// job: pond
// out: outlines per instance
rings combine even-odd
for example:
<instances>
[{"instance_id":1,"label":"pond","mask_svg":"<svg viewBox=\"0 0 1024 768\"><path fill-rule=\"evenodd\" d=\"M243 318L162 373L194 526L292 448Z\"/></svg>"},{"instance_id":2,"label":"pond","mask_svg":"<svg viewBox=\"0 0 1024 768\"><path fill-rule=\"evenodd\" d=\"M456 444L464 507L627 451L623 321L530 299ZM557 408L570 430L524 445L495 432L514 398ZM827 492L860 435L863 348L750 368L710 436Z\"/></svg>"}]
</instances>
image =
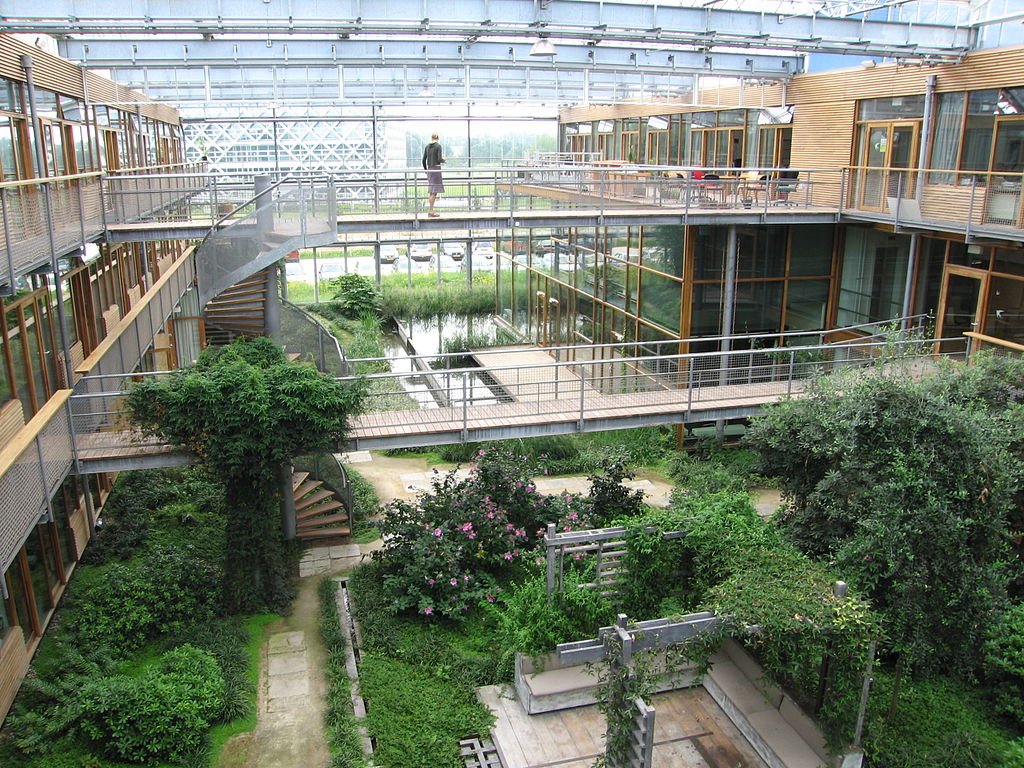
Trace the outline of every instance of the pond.
<instances>
[{"instance_id":1,"label":"pond","mask_svg":"<svg viewBox=\"0 0 1024 768\"><path fill-rule=\"evenodd\" d=\"M401 377L402 386L421 408L459 406L465 401L467 405L488 405L500 402L499 394L487 378L476 375L450 374L441 368L432 368L430 356L438 354L448 342L470 340L469 347L483 346L494 343L497 326L491 316L466 316L447 315L429 318L399 321L398 331L384 334L385 353L390 360L391 370L395 373L419 373L419 375ZM460 361L453 366L458 368L471 366ZM410 355L425 356L414 360Z\"/></svg>"}]
</instances>

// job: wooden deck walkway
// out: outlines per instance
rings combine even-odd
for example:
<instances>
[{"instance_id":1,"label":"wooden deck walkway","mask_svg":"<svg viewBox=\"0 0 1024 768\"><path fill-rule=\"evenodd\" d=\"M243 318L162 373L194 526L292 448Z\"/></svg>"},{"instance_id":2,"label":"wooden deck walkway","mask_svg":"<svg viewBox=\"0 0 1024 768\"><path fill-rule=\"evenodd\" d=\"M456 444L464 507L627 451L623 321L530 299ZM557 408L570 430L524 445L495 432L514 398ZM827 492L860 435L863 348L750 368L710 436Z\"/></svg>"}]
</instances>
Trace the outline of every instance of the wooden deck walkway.
<instances>
[{"instance_id":1,"label":"wooden deck walkway","mask_svg":"<svg viewBox=\"0 0 1024 768\"><path fill-rule=\"evenodd\" d=\"M689 392L685 389L661 390L631 394L609 395L584 393L584 411L580 412L578 386L565 388L570 392L538 391L536 399L480 406L388 411L363 414L351 420L350 438L354 443L403 436L436 436L465 430L473 441L494 430L519 430L541 434L540 428L578 425L580 418L596 427L596 422L604 422L603 429L624 428L640 424L681 423L731 417L756 412L764 404L778 400L791 390L794 394L802 389L802 382L777 381L760 383L706 387ZM551 433L575 429L550 429Z\"/></svg>"},{"instance_id":2,"label":"wooden deck walkway","mask_svg":"<svg viewBox=\"0 0 1024 768\"><path fill-rule=\"evenodd\" d=\"M496 717L491 733L506 768L589 768L603 751L604 718L593 705L528 716L511 691L497 686L478 688L478 696ZM764 768L764 762L758 757L705 690L699 686L653 695L650 700L656 711L653 764L661 768Z\"/></svg>"},{"instance_id":3,"label":"wooden deck walkway","mask_svg":"<svg viewBox=\"0 0 1024 768\"><path fill-rule=\"evenodd\" d=\"M428 408L372 412L351 418L348 450L376 449L404 445L428 445L467 441L481 441L547 434L564 434L580 431L580 381L567 379L556 398L552 383L526 382L515 402L462 407ZM689 423L756 413L764 404L780 400L790 389L795 393L802 389L802 382L777 381L701 388L690 392L685 389L647 391L632 394L604 395L585 384L582 417L582 431L597 431L658 424ZM105 430L74 435L82 468L91 472L162 466L175 466L191 462L190 458L128 430Z\"/></svg>"},{"instance_id":4,"label":"wooden deck walkway","mask_svg":"<svg viewBox=\"0 0 1024 768\"><path fill-rule=\"evenodd\" d=\"M516 401L531 400L542 396L559 399L579 398L580 377L571 366L556 366L554 357L546 350L529 345L512 345L501 347L489 347L484 351L470 353L472 357L480 367L486 369L489 376ZM583 381L584 396L599 395L599 391Z\"/></svg>"}]
</instances>

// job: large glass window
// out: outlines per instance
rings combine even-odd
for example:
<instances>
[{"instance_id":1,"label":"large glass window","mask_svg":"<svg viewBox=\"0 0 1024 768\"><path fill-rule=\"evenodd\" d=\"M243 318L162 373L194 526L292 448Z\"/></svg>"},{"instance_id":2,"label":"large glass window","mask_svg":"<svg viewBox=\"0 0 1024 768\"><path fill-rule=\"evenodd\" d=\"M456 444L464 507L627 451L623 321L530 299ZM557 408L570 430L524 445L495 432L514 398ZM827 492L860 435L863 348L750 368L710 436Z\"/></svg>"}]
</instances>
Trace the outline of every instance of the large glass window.
<instances>
[{"instance_id":1,"label":"large glass window","mask_svg":"<svg viewBox=\"0 0 1024 768\"><path fill-rule=\"evenodd\" d=\"M44 624L53 603L51 596L51 589L58 581L56 563L50 542L48 527L44 524L38 526L27 539L24 548L30 575L32 589L40 624Z\"/></svg>"},{"instance_id":2,"label":"large glass window","mask_svg":"<svg viewBox=\"0 0 1024 768\"><path fill-rule=\"evenodd\" d=\"M847 232L840 289L837 323L841 326L888 320L900 316L909 254L908 238L874 230L850 227Z\"/></svg>"},{"instance_id":3,"label":"large glass window","mask_svg":"<svg viewBox=\"0 0 1024 768\"><path fill-rule=\"evenodd\" d=\"M985 334L1018 343L1024 343L1024 315L1021 310L1024 305L1024 280L992 275L990 281L987 314L982 330Z\"/></svg>"},{"instance_id":4,"label":"large glass window","mask_svg":"<svg viewBox=\"0 0 1024 768\"><path fill-rule=\"evenodd\" d=\"M788 284L786 305L785 331L817 330L825 327L829 287L829 280L791 280Z\"/></svg>"}]
</instances>

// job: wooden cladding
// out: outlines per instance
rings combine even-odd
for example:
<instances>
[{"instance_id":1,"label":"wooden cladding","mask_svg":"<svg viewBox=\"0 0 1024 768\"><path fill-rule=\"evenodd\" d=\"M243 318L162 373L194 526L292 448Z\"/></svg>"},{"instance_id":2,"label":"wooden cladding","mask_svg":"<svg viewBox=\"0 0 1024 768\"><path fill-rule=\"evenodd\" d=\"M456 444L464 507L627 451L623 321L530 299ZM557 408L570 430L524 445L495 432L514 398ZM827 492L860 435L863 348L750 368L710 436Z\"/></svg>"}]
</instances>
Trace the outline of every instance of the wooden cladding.
<instances>
[{"instance_id":1,"label":"wooden cladding","mask_svg":"<svg viewBox=\"0 0 1024 768\"><path fill-rule=\"evenodd\" d=\"M94 73L83 69L68 60L53 55L9 35L0 35L0 76L19 82L27 81L20 57L27 54L32 58L34 83L40 88L74 97L92 104L107 104L138 113L145 117L172 124L180 124L180 118L176 110L169 106L151 101L145 94L127 88Z\"/></svg>"},{"instance_id":2,"label":"wooden cladding","mask_svg":"<svg viewBox=\"0 0 1024 768\"><path fill-rule=\"evenodd\" d=\"M795 168L839 168L850 164L855 124L856 102L835 102L831 103L801 105L796 108L794 115L790 165Z\"/></svg>"}]
</instances>

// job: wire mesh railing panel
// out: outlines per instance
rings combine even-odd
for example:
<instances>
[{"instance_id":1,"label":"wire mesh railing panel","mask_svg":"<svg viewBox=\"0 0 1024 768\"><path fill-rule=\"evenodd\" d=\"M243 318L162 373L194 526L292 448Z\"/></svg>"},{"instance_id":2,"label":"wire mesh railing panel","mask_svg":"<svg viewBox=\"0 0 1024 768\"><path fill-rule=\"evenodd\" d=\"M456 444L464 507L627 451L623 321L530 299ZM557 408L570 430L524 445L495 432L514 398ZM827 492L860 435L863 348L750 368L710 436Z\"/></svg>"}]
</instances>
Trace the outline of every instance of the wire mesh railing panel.
<instances>
[{"instance_id":1,"label":"wire mesh railing panel","mask_svg":"<svg viewBox=\"0 0 1024 768\"><path fill-rule=\"evenodd\" d=\"M0 569L5 570L46 508L47 499L55 493L72 467L72 441L65 392L56 396L50 418L38 426L38 431L19 454L0 473ZM32 420L27 428L39 422Z\"/></svg>"},{"instance_id":2,"label":"wire mesh railing panel","mask_svg":"<svg viewBox=\"0 0 1024 768\"><path fill-rule=\"evenodd\" d=\"M341 377L350 375L350 368L344 354L336 337L313 317L292 303L282 300L281 305L281 333L286 352L300 355L299 360L313 363L322 372L335 377Z\"/></svg>"}]
</instances>

